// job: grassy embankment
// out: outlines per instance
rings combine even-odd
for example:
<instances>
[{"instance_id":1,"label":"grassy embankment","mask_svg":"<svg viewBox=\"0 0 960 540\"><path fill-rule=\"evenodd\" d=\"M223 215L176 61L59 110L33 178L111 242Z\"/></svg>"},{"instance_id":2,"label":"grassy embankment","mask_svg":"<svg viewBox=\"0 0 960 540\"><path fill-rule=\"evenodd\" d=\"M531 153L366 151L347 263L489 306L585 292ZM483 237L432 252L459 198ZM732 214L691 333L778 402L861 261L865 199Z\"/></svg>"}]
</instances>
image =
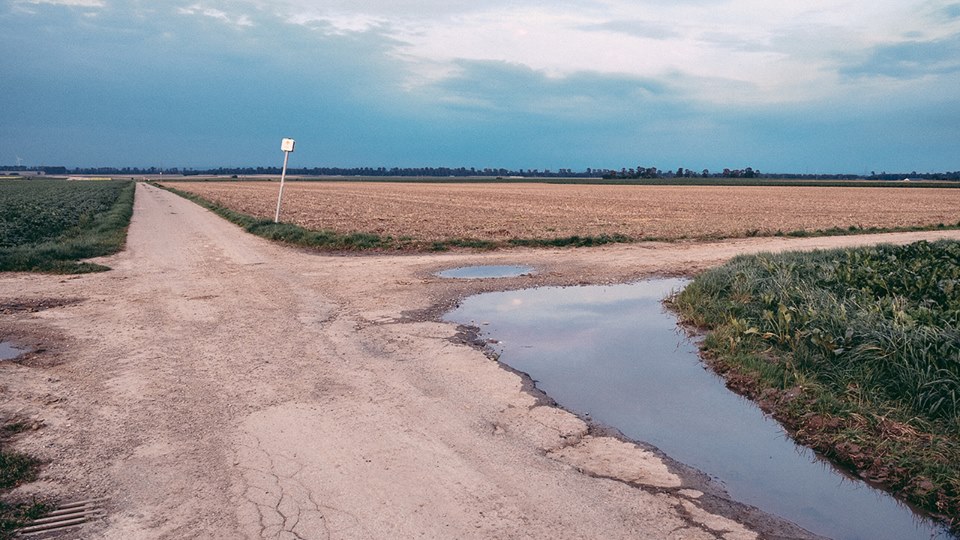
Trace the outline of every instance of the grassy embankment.
<instances>
[{"instance_id":1,"label":"grassy embankment","mask_svg":"<svg viewBox=\"0 0 960 540\"><path fill-rule=\"evenodd\" d=\"M59 273L79 273L107 270L103 265L79 262L80 259L112 254L122 249L126 238L126 230L131 218L135 184L129 181L72 182L60 180L33 180L0 180L0 271L33 271Z\"/></svg>"},{"instance_id":2,"label":"grassy embankment","mask_svg":"<svg viewBox=\"0 0 960 540\"><path fill-rule=\"evenodd\" d=\"M639 239L623 234L580 235L550 238L514 238L503 241L498 241L470 238L451 238L440 241L424 241L405 236L395 237L362 232L340 233L328 230L318 231L287 223L279 223L241 213L198 195L180 190L165 184L154 184L208 209L243 228L249 232L268 239L316 249L353 251L366 250L420 250L441 251L454 248L493 249L508 247L589 247L615 243L632 243L644 241L717 240L725 238L767 236L811 237L919 231L960 229L960 223L904 227L857 227L765 232L757 230L750 230L738 235L670 238L646 237Z\"/></svg>"},{"instance_id":3,"label":"grassy embankment","mask_svg":"<svg viewBox=\"0 0 960 540\"><path fill-rule=\"evenodd\" d=\"M726 378L729 387L752 398L787 426L797 439L856 472L866 480L881 485L947 521L955 530L960 529L960 242L943 242L792 254L744 256L701 275L671 301L686 322L710 330L702 346L709 364Z\"/></svg>"},{"instance_id":4,"label":"grassy embankment","mask_svg":"<svg viewBox=\"0 0 960 540\"><path fill-rule=\"evenodd\" d=\"M318 231L287 223L278 223L237 212L200 196L164 185L158 186L209 209L224 218L240 226L250 233L272 240L300 246L328 250L422 250L441 251L454 248L494 249L505 245L551 247L579 247L594 246L612 243L632 242L632 238L622 235L576 236L548 239L512 239L504 243L485 240L453 238L441 241L422 241L407 237L394 237L362 232L342 233L326 230Z\"/></svg>"}]
</instances>

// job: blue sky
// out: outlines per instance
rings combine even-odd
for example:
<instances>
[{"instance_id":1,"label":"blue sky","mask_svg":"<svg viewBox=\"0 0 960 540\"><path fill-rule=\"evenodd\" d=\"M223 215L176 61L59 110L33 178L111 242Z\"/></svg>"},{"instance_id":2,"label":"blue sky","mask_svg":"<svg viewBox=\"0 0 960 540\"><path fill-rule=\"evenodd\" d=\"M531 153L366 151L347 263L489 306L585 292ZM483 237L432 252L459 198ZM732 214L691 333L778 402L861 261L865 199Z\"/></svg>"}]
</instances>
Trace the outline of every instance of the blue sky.
<instances>
[{"instance_id":1,"label":"blue sky","mask_svg":"<svg viewBox=\"0 0 960 540\"><path fill-rule=\"evenodd\" d=\"M723 169L749 167L772 172L952 171L960 169L960 0L810 0L786 3L761 0L447 0L238 0L234 1L0 0L0 164L12 164L21 156L25 165L202 167L280 164L280 138L297 138L293 166L447 166L570 169L645 166Z\"/></svg>"}]
</instances>

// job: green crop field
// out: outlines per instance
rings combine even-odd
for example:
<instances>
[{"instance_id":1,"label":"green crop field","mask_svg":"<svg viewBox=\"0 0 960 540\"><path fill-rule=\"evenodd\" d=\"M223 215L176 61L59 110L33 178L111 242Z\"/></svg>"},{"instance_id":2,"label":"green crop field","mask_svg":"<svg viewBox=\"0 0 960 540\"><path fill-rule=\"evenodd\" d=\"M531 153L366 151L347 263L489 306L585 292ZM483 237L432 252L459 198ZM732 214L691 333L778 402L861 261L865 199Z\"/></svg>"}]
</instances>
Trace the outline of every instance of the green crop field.
<instances>
[{"instance_id":1,"label":"green crop field","mask_svg":"<svg viewBox=\"0 0 960 540\"><path fill-rule=\"evenodd\" d=\"M797 254L745 256L701 275L671 301L687 322L711 330L704 343L705 355L714 368L726 376L729 386L756 399L794 432L796 438L858 472L864 478L885 485L912 502L936 514L957 528L960 514L960 242L938 242Z\"/></svg>"},{"instance_id":2,"label":"green crop field","mask_svg":"<svg viewBox=\"0 0 960 540\"><path fill-rule=\"evenodd\" d=\"M0 271L85 272L103 270L104 266L77 262L81 259L114 253L123 247L132 210L135 184L129 181L97 181L81 182L31 179L27 180L0 180Z\"/></svg>"}]
</instances>

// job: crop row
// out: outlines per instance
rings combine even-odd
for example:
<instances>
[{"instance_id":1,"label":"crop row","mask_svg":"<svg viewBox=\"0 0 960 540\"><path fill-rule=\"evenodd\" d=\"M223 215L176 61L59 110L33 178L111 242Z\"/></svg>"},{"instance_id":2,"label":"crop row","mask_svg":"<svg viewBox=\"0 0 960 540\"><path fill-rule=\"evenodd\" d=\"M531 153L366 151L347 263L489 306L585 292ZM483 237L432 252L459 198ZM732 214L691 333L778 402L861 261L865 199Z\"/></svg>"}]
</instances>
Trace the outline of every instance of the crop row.
<instances>
[{"instance_id":1,"label":"crop row","mask_svg":"<svg viewBox=\"0 0 960 540\"><path fill-rule=\"evenodd\" d=\"M74 182L59 180L0 180L0 270L67 270L69 266L76 270L82 267L66 261L112 253L122 247L132 208L134 184L128 181Z\"/></svg>"}]
</instances>

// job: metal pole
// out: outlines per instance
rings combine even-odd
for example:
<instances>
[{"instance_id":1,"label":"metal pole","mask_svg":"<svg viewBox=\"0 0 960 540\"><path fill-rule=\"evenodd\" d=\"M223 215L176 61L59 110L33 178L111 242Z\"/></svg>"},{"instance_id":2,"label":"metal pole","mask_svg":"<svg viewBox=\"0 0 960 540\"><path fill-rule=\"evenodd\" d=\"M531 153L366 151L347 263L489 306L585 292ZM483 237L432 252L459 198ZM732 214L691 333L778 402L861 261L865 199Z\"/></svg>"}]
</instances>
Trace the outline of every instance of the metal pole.
<instances>
[{"instance_id":1,"label":"metal pole","mask_svg":"<svg viewBox=\"0 0 960 540\"><path fill-rule=\"evenodd\" d=\"M280 188L276 210L275 217L275 223L279 223L279 218L283 191L288 159L289 157L289 151L284 151L285 155L281 178Z\"/></svg>"}]
</instances>

